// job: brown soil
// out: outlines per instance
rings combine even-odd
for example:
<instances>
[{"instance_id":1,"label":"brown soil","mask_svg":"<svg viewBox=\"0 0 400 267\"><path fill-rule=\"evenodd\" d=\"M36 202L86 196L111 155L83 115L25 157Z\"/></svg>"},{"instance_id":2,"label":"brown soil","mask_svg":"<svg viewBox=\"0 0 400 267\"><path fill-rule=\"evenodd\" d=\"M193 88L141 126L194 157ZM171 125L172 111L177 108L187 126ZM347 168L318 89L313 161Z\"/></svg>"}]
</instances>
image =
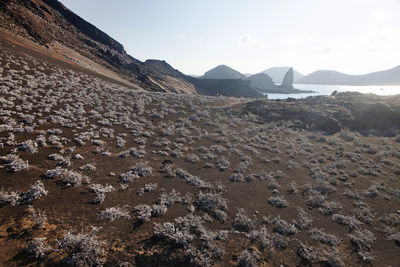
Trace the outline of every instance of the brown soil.
<instances>
[{"instance_id":1,"label":"brown soil","mask_svg":"<svg viewBox=\"0 0 400 267\"><path fill-rule=\"evenodd\" d=\"M43 258L32 257L24 248L33 238L46 238L45 244L59 250L58 241L69 231L76 233L88 233L92 227L101 227L96 238L105 242L101 262L107 266L116 266L124 262L139 266L194 265L200 257L211 251L199 237L222 230L227 230L227 240L207 240L226 252L221 256L203 261L200 265L230 266L239 264L240 255L246 250L260 255L254 263L261 266L308 266L312 265L353 266L396 266L400 260L400 247L392 237L399 234L400 220L400 193L399 189L400 145L395 138L381 137L365 137L353 132L340 132L334 135L324 135L306 130L289 128L290 122L259 123L252 115L237 112L248 100L219 97L139 92L115 80L84 69L62 58L55 57L2 33L0 37L1 44L0 117L0 157L13 153L30 163L28 169L16 172L10 171L5 162L0 167L0 197L7 192L27 192L38 179L42 181L48 194L32 201L33 208L46 214L47 222L41 229L34 228L27 204L14 205L6 201L0 208L0 265L23 266L64 264L63 260L68 256L68 250L53 251ZM154 223L174 222L176 218L190 215L204 216L205 212L198 208L189 213L188 207L198 199L200 193L220 193L227 203L225 222L215 219L204 224L205 233L198 232L191 244L183 246L175 243L172 238L154 237ZM57 167L57 161L47 159L54 152L70 158L71 164L62 168L79 172L91 178L91 184L112 185L116 190L105 194L105 201L101 204L93 204L94 195L86 183L76 187L66 185L61 178L45 179L46 172ZM190 204L176 203L170 206L165 214L140 224L135 207L140 204L155 205L163 192L168 193L175 189L183 196L188 192L193 195ZM238 208L244 208L256 231L265 226L269 234L270 243L264 247L247 236L247 232L236 231L233 227ZM289 236L274 232L273 218L278 216L288 224L298 219L298 208L302 208L312 219L312 225L306 229L297 229L297 233ZM174 169L181 168L212 186L205 189L191 185L179 177L168 178L160 171L164 160L172 161ZM123 190L119 176L141 161L152 167L152 175L134 180ZM320 196L318 190L329 190L323 197L325 202L339 202L342 208L324 215L317 207L306 203L311 196ZM349 235L365 229L371 232L375 239L368 248L358 249L352 244ZM310 231L316 227L342 241L332 251L329 246L311 238ZM99 214L107 208L128 206L130 219L100 219ZM41 135L46 136L47 146L38 146L38 152L31 154L17 148L25 140L35 140ZM356 216L356 201L362 201L375 216L370 223ZM346 215L359 222L354 229L333 220L333 214ZM132 147L146 151L143 159L129 155L123 158L118 155ZM283 197L289 205L281 209L271 205L268 201L273 196ZM137 192L149 183L158 183L158 189L139 196ZM85 145L79 146L74 139L85 132L92 132ZM221 171L215 166L223 155L230 163L226 170ZM247 181L235 182L229 181L234 172L241 172ZM80 171L80 167L88 163L96 165L96 171ZM299 256L301 248L315 252L307 259ZM200 157L197 163L190 163L186 160L191 153ZM119 134L126 142L124 147L117 147L116 138ZM358 251L373 256L370 263L358 255ZM289 194L291 180L296 183L296 194ZM358 194L355 200L344 194L347 190ZM276 192L268 187L273 181L280 185ZM163 138L171 143L159 146L154 145ZM52 136L59 136L62 147L56 142L51 143ZM197 259L188 257L194 250L198 250ZM369 197L368 190L376 189L376 196ZM33 122L28 122L24 115L34 115ZM60 129L62 133L52 135L50 129ZM203 157L202 149L208 151L212 157ZM71 158L78 153L85 158L81 160ZM92 144L93 140L103 140L103 145ZM141 148L138 138L145 139L145 145ZM172 151L181 153L184 157L174 157ZM225 188L218 190L218 179ZM8 138L12 133L16 136L14 141ZM265 174L264 179L253 175ZM107 136L107 131L113 131L112 136ZM278 247L276 240L284 244ZM213 167L206 168L207 163Z\"/></svg>"}]
</instances>

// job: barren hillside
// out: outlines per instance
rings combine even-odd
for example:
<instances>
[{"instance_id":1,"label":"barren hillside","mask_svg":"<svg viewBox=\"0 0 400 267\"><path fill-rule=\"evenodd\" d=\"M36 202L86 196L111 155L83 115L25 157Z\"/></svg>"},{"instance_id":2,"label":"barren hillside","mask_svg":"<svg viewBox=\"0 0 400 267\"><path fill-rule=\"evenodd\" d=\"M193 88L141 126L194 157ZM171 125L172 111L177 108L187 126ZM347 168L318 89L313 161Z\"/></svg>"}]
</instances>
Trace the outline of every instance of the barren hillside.
<instances>
[{"instance_id":1,"label":"barren hillside","mask_svg":"<svg viewBox=\"0 0 400 267\"><path fill-rule=\"evenodd\" d=\"M397 266L400 261L400 137L366 136L344 129L343 121L357 120L356 112L342 102L342 95L294 102L286 101L255 101L224 97L208 97L191 94L175 94L134 90L114 80L32 52L25 53L17 46L2 44L0 51L0 265L11 266L53 265L98 266L233 266ZM353 100L373 102L384 106L381 119L399 110L398 98L357 97ZM324 119L338 128L331 132L325 129ZM367 123L368 130L378 126ZM319 120L312 119L317 113Z\"/></svg>"}]
</instances>

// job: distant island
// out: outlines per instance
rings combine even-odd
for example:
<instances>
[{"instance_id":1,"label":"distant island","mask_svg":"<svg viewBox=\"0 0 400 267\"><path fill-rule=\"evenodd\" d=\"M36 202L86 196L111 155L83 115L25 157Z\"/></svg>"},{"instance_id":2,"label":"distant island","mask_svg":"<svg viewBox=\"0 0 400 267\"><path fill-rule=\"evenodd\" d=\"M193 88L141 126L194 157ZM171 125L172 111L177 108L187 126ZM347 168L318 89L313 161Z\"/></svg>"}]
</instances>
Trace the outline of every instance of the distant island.
<instances>
[{"instance_id":1,"label":"distant island","mask_svg":"<svg viewBox=\"0 0 400 267\"><path fill-rule=\"evenodd\" d=\"M264 73L271 77L274 83L277 84L282 84L284 76L291 67L285 66L281 67L272 67L260 72L260 73ZM298 71L294 69L293 70L293 80L295 84L298 80L299 80L305 76Z\"/></svg>"},{"instance_id":2,"label":"distant island","mask_svg":"<svg viewBox=\"0 0 400 267\"><path fill-rule=\"evenodd\" d=\"M282 82L280 85L276 85L271 77L264 72L258 73L250 76L243 74L236 70L225 65L220 65L208 71L198 79L208 80L208 85L212 83L212 80L231 80L231 82L223 82L224 86L229 84L232 90L238 89L235 87L240 87L243 94L248 95L249 93L244 91L256 91L262 94L266 94L271 93L286 94L309 93L315 93L311 90L301 90L293 87L294 76L294 72L293 68L289 67L282 78L281 77ZM223 90L221 89L221 94L225 95L230 89L225 86ZM244 83L238 81L249 81L248 86ZM287 67L279 68L280 71ZM275 73L277 73L278 69L274 69ZM302 74L296 73L297 77ZM219 82L220 86L223 83ZM236 83L233 81L238 80Z\"/></svg>"},{"instance_id":3,"label":"distant island","mask_svg":"<svg viewBox=\"0 0 400 267\"><path fill-rule=\"evenodd\" d=\"M296 89L293 87L294 73L293 68L289 68L289 69L285 74L283 79L281 85L276 85L273 87L266 89L265 89L261 91L265 93L282 94L287 94L308 93L315 93L314 91L310 90L304 90ZM265 73L262 74L266 75Z\"/></svg>"},{"instance_id":4,"label":"distant island","mask_svg":"<svg viewBox=\"0 0 400 267\"><path fill-rule=\"evenodd\" d=\"M371 73L362 75L351 75L342 73L337 71L329 70L320 70L312 73L295 82L301 84L308 84L331 85L343 85L364 86L383 85L381 86L390 85L400 85L400 64L399 66L386 70Z\"/></svg>"}]
</instances>

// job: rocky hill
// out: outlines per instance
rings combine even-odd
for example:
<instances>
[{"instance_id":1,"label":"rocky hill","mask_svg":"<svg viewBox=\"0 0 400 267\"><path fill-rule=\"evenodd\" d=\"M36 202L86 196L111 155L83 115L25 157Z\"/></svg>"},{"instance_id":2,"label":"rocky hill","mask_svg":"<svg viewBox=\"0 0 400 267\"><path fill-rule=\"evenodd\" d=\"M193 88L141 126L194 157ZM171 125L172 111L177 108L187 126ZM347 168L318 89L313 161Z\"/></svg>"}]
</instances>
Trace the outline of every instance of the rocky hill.
<instances>
[{"instance_id":1,"label":"rocky hill","mask_svg":"<svg viewBox=\"0 0 400 267\"><path fill-rule=\"evenodd\" d=\"M78 16L56 0L2 0L0 4L0 30L11 32L29 39L35 43L44 46L61 55L67 59L85 67L90 65L92 70L102 73L98 68L105 67L124 79L146 90L157 91L187 93L196 93L193 85L186 81L184 75L164 62L154 60L142 62L127 54L122 44L118 42L94 26Z\"/></svg>"},{"instance_id":2,"label":"rocky hill","mask_svg":"<svg viewBox=\"0 0 400 267\"><path fill-rule=\"evenodd\" d=\"M331 70L320 70L312 73L300 79L297 83L306 84L336 85L354 85L358 86L371 85L400 85L400 66L387 70L361 75L351 75Z\"/></svg>"},{"instance_id":3,"label":"rocky hill","mask_svg":"<svg viewBox=\"0 0 400 267\"><path fill-rule=\"evenodd\" d=\"M267 74L263 73L259 73L251 76L247 78L246 79L250 81L252 86L255 88L260 89L270 89L275 87L275 85L271 78Z\"/></svg>"},{"instance_id":4,"label":"rocky hill","mask_svg":"<svg viewBox=\"0 0 400 267\"><path fill-rule=\"evenodd\" d=\"M196 92L202 95L218 96L218 95L234 97L259 98L264 98L266 97L251 86L251 81L247 80L237 79L197 79L189 76L188 80L195 86Z\"/></svg>"},{"instance_id":5,"label":"rocky hill","mask_svg":"<svg viewBox=\"0 0 400 267\"><path fill-rule=\"evenodd\" d=\"M238 71L235 70L225 65L220 65L206 72L201 78L206 79L246 79L246 76Z\"/></svg>"}]
</instances>

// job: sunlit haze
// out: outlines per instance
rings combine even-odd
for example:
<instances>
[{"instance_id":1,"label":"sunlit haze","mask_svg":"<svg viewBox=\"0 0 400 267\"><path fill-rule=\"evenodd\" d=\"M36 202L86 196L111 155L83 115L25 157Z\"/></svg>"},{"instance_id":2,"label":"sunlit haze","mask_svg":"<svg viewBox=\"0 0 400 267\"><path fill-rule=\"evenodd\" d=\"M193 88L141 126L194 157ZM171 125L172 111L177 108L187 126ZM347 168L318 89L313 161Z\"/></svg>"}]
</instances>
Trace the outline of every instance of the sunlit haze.
<instances>
[{"instance_id":1,"label":"sunlit haze","mask_svg":"<svg viewBox=\"0 0 400 267\"><path fill-rule=\"evenodd\" d=\"M352 74L361 74L391 68L400 65L400 0L347 0L325 1L310 0L300 1L265 1L261 0L247 1L225 0L215 1L211 0L197 1L172 0L166 1L160 0L136 1L116 0L112 1L100 0L62 0L61 2L73 11L105 32L124 45L127 52L140 60L153 58L165 60L174 67L187 74L200 74L220 64L225 64L243 73L256 73L270 67L279 66L292 66L297 70L305 74L321 69L330 69Z\"/></svg>"}]
</instances>

